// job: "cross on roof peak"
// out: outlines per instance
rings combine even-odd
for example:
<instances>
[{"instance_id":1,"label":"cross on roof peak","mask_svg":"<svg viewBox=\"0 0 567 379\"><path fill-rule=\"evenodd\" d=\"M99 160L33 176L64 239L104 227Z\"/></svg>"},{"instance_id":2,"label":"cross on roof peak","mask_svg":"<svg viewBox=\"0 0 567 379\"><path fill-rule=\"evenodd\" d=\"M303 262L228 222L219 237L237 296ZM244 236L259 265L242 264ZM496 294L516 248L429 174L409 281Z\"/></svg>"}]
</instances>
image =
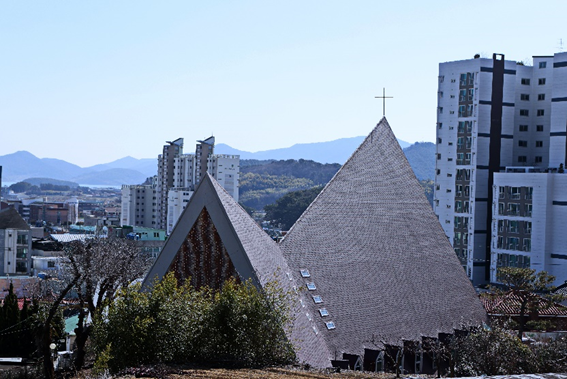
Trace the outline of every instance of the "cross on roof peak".
<instances>
[{"instance_id":1,"label":"cross on roof peak","mask_svg":"<svg viewBox=\"0 0 567 379\"><path fill-rule=\"evenodd\" d=\"M393 98L393 96L386 96L385 89L384 87L383 90L383 96L375 96L375 98L379 98L383 99L383 115L385 118L385 102L386 98Z\"/></svg>"}]
</instances>

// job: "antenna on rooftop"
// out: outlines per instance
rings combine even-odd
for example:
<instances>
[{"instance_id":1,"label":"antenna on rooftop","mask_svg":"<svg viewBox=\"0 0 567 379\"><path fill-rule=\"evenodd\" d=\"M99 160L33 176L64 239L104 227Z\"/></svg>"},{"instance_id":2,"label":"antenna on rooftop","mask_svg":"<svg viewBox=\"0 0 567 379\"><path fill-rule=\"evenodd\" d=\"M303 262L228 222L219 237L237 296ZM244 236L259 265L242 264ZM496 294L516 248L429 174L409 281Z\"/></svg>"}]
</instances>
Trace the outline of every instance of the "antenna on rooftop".
<instances>
[{"instance_id":1,"label":"antenna on rooftop","mask_svg":"<svg viewBox=\"0 0 567 379\"><path fill-rule=\"evenodd\" d=\"M559 40L559 47L558 47L560 52L563 52L563 42L561 37Z\"/></svg>"}]
</instances>

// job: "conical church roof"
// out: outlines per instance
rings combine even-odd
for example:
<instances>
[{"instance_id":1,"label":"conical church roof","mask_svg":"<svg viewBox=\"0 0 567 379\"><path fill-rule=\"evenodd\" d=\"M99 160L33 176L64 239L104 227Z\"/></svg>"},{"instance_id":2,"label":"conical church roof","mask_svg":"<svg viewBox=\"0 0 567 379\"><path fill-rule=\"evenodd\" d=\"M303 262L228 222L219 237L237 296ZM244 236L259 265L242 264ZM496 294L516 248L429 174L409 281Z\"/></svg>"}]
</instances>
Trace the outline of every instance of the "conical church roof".
<instances>
[{"instance_id":1,"label":"conical church roof","mask_svg":"<svg viewBox=\"0 0 567 379\"><path fill-rule=\"evenodd\" d=\"M384 344L399 345L404 340L420 340L422 336L435 337L441 332L449 333L468 324L477 324L486 318L485 311L443 231L387 121L384 117L293 226L280 245L297 282L306 287L308 282L313 290L307 290L304 296L312 314L319 315L316 324L324 338L330 351L359 355L363 354L365 348L374 348ZM302 277L301 270L309 270L309 277ZM312 296L320 296L321 303L316 304ZM322 309L326 310L327 316L319 316Z\"/></svg>"},{"instance_id":2,"label":"conical church roof","mask_svg":"<svg viewBox=\"0 0 567 379\"><path fill-rule=\"evenodd\" d=\"M296 318L290 337L295 345L299 361L318 367L329 367L332 359L342 359L343 354L364 355L364 349L379 350L385 345L399 345L405 340L415 341L425 337L437 337L439 333L450 333L469 324L478 324L486 319L485 312L445 235L386 120L382 120L297 221L281 244L277 245L208 173L200 183L146 279L144 285L172 270L180 280L191 278L193 285L219 287L228 276L243 280L251 279L260 287L275 278L284 289L297 293L292 305Z\"/></svg>"}]
</instances>

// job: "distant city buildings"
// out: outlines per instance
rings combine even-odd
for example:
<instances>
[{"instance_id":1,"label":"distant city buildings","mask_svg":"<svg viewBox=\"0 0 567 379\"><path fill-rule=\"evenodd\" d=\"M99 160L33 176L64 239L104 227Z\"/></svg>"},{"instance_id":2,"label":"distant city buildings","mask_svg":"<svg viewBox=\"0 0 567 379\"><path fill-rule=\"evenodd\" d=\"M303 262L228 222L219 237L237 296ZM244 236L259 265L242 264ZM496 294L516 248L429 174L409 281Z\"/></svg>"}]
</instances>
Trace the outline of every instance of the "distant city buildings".
<instances>
[{"instance_id":1,"label":"distant city buildings","mask_svg":"<svg viewBox=\"0 0 567 379\"><path fill-rule=\"evenodd\" d=\"M504 59L504 55L494 54L492 59L479 58L443 63L439 66L438 88L436 173L434 207L441 223L470 279L476 284L497 281L497 268L506 266L525 267L546 271L556 276L558 284L567 280L567 236L565 225L567 218L567 176L564 172L567 150L567 53L558 53L552 56L533 56L533 66Z\"/></svg>"},{"instance_id":2,"label":"distant city buildings","mask_svg":"<svg viewBox=\"0 0 567 379\"><path fill-rule=\"evenodd\" d=\"M213 176L234 199L238 201L239 187L238 183L240 158L236 155L222 155L214 154L214 136L199 142L196 146L195 154L183 154L183 138L179 138L164 145L162 153L158 157L158 169L157 176L152 179L152 183L143 185L122 185L122 210L121 225L143 226L161 229L165 229L169 235L172 230L197 186L207 171Z\"/></svg>"}]
</instances>

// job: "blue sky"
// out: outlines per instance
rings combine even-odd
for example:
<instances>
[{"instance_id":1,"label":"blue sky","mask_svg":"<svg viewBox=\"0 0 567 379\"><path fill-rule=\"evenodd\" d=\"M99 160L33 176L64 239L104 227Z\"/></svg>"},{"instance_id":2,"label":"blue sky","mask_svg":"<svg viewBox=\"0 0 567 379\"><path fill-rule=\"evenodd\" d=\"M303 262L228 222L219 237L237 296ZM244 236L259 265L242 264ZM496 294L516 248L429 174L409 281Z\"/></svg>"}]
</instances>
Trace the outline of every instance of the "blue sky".
<instances>
[{"instance_id":1,"label":"blue sky","mask_svg":"<svg viewBox=\"0 0 567 379\"><path fill-rule=\"evenodd\" d=\"M84 167L125 157L155 158L166 140L184 137L187 152L194 151L194 141L214 134L218 142L243 150L256 151L368 134L382 116L381 101L374 99L384 88L395 98L387 102L386 115L397 137L408 142L435 140L437 75L439 62L472 58L477 53L490 58L493 52L503 53L511 60L531 60L531 55L550 55L560 50L559 40L563 37L567 50L566 5L565 1L481 1L469 2L441 1L186 1L11 1L0 1L0 156L24 149L40 157L60 158Z\"/></svg>"}]
</instances>

